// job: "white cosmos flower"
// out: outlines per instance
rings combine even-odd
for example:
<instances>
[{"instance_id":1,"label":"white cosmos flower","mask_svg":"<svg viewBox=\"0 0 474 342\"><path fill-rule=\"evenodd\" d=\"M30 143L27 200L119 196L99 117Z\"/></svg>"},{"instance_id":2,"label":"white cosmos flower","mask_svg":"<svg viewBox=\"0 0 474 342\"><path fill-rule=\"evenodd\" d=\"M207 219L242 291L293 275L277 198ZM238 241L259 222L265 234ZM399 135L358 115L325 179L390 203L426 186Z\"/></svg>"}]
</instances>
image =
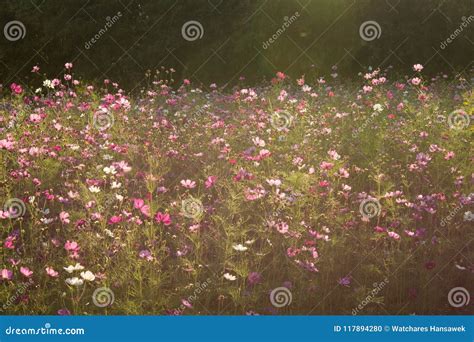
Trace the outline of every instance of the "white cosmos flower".
<instances>
[{"instance_id":1,"label":"white cosmos flower","mask_svg":"<svg viewBox=\"0 0 474 342\"><path fill-rule=\"evenodd\" d=\"M383 106L382 105L377 103L377 104L374 105L373 108L374 111L381 112L383 110Z\"/></svg>"},{"instance_id":2,"label":"white cosmos flower","mask_svg":"<svg viewBox=\"0 0 474 342\"><path fill-rule=\"evenodd\" d=\"M89 191L93 193L97 193L100 192L100 188L96 186L90 186L89 189Z\"/></svg>"},{"instance_id":3,"label":"white cosmos flower","mask_svg":"<svg viewBox=\"0 0 474 342\"><path fill-rule=\"evenodd\" d=\"M64 267L64 271L65 269L68 273L72 273L74 270L74 266L72 265L67 266L69 267Z\"/></svg>"},{"instance_id":4,"label":"white cosmos flower","mask_svg":"<svg viewBox=\"0 0 474 342\"><path fill-rule=\"evenodd\" d=\"M229 273L226 273L223 275L225 279L232 281L234 281L238 278L237 277Z\"/></svg>"},{"instance_id":5,"label":"white cosmos flower","mask_svg":"<svg viewBox=\"0 0 474 342\"><path fill-rule=\"evenodd\" d=\"M281 184L281 180L277 179L267 179L266 181L270 186L274 186L279 187Z\"/></svg>"},{"instance_id":6,"label":"white cosmos flower","mask_svg":"<svg viewBox=\"0 0 474 342\"><path fill-rule=\"evenodd\" d=\"M246 247L241 244L236 244L238 245L234 245L233 248L234 250L239 251L245 251L249 248L247 247Z\"/></svg>"},{"instance_id":7,"label":"white cosmos flower","mask_svg":"<svg viewBox=\"0 0 474 342\"><path fill-rule=\"evenodd\" d=\"M253 143L257 146L264 147L266 145L264 140L263 140L258 137L254 137L256 138L252 138Z\"/></svg>"},{"instance_id":8,"label":"white cosmos flower","mask_svg":"<svg viewBox=\"0 0 474 342\"><path fill-rule=\"evenodd\" d=\"M68 278L64 281L68 284L74 286L79 286L83 285L84 281L81 279L77 277L72 277L74 278Z\"/></svg>"},{"instance_id":9,"label":"white cosmos flower","mask_svg":"<svg viewBox=\"0 0 474 342\"><path fill-rule=\"evenodd\" d=\"M49 88L53 89L54 87L54 86L51 81L51 80L46 79L46 80L43 81L43 86Z\"/></svg>"},{"instance_id":10,"label":"white cosmos flower","mask_svg":"<svg viewBox=\"0 0 474 342\"><path fill-rule=\"evenodd\" d=\"M113 238L114 236L113 232L108 229L105 229L104 231L108 236Z\"/></svg>"},{"instance_id":11,"label":"white cosmos flower","mask_svg":"<svg viewBox=\"0 0 474 342\"><path fill-rule=\"evenodd\" d=\"M120 188L122 184L118 182L114 181L113 181L111 185L112 190L113 189Z\"/></svg>"},{"instance_id":12,"label":"white cosmos flower","mask_svg":"<svg viewBox=\"0 0 474 342\"><path fill-rule=\"evenodd\" d=\"M69 265L68 267L64 267L64 271L65 269L68 273L72 273L74 271L80 271L84 269L84 268L80 263L76 263L76 265L72 266L74 265Z\"/></svg>"},{"instance_id":13,"label":"white cosmos flower","mask_svg":"<svg viewBox=\"0 0 474 342\"><path fill-rule=\"evenodd\" d=\"M87 271L85 272L81 272L81 274L80 274L83 279L89 281L93 281L95 280L95 276L91 271Z\"/></svg>"},{"instance_id":14,"label":"white cosmos flower","mask_svg":"<svg viewBox=\"0 0 474 342\"><path fill-rule=\"evenodd\" d=\"M103 170L106 174L113 174L113 175L117 173L117 172L114 166L109 166L111 167L104 167Z\"/></svg>"}]
</instances>

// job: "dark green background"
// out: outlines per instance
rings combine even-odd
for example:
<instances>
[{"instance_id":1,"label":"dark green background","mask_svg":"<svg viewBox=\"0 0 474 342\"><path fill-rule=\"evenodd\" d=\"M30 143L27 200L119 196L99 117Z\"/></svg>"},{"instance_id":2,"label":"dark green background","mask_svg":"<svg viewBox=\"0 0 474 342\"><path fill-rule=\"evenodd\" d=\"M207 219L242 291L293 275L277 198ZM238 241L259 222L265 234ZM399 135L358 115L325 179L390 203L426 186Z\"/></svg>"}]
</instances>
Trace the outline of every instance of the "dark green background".
<instances>
[{"instance_id":1,"label":"dark green background","mask_svg":"<svg viewBox=\"0 0 474 342\"><path fill-rule=\"evenodd\" d=\"M413 63L425 63L427 73L446 72L450 74L467 71L472 67L474 35L474 21L443 51L440 46L460 25L463 17L474 15L474 0L315 0L191 0L187 1L155 0L85 1L71 0L2 1L0 17L1 29L10 20L22 21L26 28L26 38L12 43L0 35L0 83L25 82L33 86L34 81L27 81L32 66L38 63L51 79L60 73L65 62L72 61L75 65L75 73L88 81L101 81L107 77L130 89L138 89L143 85L146 69L154 70L162 66L176 68L176 79L187 78L205 85L215 82L219 85L235 83L242 74L250 84L273 76L276 71L283 71L293 76L314 74L313 67L318 75L330 74L332 65L337 64L341 76L354 76L368 66L385 67L393 65L396 72L409 73ZM365 43L359 36L359 26L366 20L376 20L383 30L380 39ZM181 37L181 26L189 20L198 20L204 26L204 37L191 43ZM285 16L290 17L298 10L299 17L274 44L265 50L261 45L282 26ZM106 24L106 17L115 15L119 10L122 14L121 19L88 50L83 46Z\"/></svg>"}]
</instances>

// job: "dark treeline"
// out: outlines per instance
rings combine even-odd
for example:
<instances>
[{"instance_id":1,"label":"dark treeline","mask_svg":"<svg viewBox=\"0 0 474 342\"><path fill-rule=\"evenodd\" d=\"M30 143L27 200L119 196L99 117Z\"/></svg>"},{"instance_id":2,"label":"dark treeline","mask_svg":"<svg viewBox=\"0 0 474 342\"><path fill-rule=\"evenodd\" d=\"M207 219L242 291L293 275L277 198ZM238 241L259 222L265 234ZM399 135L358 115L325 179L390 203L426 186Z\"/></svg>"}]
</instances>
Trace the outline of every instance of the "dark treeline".
<instances>
[{"instance_id":1,"label":"dark treeline","mask_svg":"<svg viewBox=\"0 0 474 342\"><path fill-rule=\"evenodd\" d=\"M146 72L163 66L176 69L175 79L187 78L205 85L215 82L219 85L235 83L242 74L251 83L270 78L278 70L294 76L305 74L323 75L331 73L331 67L337 64L339 75L352 76L368 67L387 67L391 65L401 73L407 73L414 62L426 64L425 72L434 73L442 71L449 73L467 71L472 60L474 45L474 0L239 0L148 0L123 0L117 1L93 0L3 0L0 21L2 31L9 22L16 20L23 24L26 32L24 38L13 41L6 39L5 31L0 38L0 83L7 84L21 80L27 83L31 68L36 64L52 78L61 72L64 62L75 63L75 73L90 82L97 82L107 78L120 82L124 88L132 89L141 85ZM201 23L203 30L201 39L189 40L183 38L182 29L184 24L192 20ZM361 24L367 21L374 21L380 26L379 38L369 41L362 39L359 31Z\"/></svg>"}]
</instances>

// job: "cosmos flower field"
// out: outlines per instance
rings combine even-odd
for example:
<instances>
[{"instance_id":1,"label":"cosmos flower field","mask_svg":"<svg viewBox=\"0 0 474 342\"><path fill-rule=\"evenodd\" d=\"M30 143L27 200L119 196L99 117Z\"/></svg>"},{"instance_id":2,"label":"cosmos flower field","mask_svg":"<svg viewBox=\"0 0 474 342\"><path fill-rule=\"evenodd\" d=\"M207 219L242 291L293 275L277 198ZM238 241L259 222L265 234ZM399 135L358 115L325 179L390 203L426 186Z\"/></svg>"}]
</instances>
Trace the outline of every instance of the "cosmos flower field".
<instances>
[{"instance_id":1,"label":"cosmos flower field","mask_svg":"<svg viewBox=\"0 0 474 342\"><path fill-rule=\"evenodd\" d=\"M30 84L10 83L0 88L0 196L1 256L0 293L2 314L75 315L300 315L473 314L474 306L463 304L473 289L474 266L472 117L474 96L468 79L448 74L426 76L423 66L415 65L402 76L391 75L390 70L370 70L355 76L352 82L342 81L335 73L325 78L313 72L296 79L279 72L271 81L252 87L242 78L234 88L173 81L173 70L162 69L149 75L146 87L130 95L111 80L91 85L75 74L73 64L67 63L61 76L52 80L34 66Z\"/></svg>"}]
</instances>

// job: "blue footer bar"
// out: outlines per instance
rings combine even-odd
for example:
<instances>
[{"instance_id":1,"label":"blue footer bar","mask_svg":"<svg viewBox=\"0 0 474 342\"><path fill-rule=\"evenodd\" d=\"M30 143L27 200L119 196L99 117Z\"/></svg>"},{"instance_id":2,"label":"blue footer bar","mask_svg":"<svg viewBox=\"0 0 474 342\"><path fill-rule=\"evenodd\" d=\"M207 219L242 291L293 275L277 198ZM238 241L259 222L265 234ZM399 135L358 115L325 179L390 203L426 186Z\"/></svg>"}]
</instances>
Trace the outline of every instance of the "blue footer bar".
<instances>
[{"instance_id":1,"label":"blue footer bar","mask_svg":"<svg viewBox=\"0 0 474 342\"><path fill-rule=\"evenodd\" d=\"M146 341L172 342L191 341L195 342L206 341L278 342L319 341L431 341L457 341L474 342L474 316L252 316L183 316L179 317L161 316L0 316L0 341L70 341Z\"/></svg>"}]
</instances>

